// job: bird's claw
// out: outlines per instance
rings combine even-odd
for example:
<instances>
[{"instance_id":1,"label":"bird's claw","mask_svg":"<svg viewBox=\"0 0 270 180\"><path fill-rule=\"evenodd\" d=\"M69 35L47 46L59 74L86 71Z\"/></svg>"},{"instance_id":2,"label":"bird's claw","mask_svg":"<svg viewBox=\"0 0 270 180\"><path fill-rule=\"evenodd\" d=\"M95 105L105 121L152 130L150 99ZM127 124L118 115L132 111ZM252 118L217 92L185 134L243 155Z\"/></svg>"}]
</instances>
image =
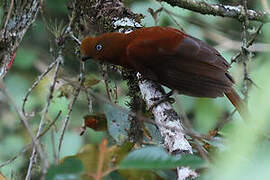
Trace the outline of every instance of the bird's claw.
<instances>
[{"instance_id":1,"label":"bird's claw","mask_svg":"<svg viewBox=\"0 0 270 180\"><path fill-rule=\"evenodd\" d=\"M175 101L175 99L171 97L170 97L173 93L173 91L170 91L169 93L161 97L155 97L150 99L151 101L155 101L151 106L149 109L149 111L152 111L154 107L155 107L161 104L161 103L168 102L171 104L173 104Z\"/></svg>"}]
</instances>

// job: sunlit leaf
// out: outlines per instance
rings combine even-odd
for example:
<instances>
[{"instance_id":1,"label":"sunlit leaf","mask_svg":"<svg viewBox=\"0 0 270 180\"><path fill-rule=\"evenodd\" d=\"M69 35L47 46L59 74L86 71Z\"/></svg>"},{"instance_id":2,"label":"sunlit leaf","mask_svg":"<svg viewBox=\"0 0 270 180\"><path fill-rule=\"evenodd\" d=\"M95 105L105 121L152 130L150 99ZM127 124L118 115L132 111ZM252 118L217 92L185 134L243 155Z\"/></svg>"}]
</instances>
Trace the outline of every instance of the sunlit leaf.
<instances>
[{"instance_id":1,"label":"sunlit leaf","mask_svg":"<svg viewBox=\"0 0 270 180\"><path fill-rule=\"evenodd\" d=\"M91 75L88 75L88 77L87 75L84 83L84 85L86 88L90 88L95 85L99 83L100 81L100 80L96 78Z\"/></svg>"}]
</instances>

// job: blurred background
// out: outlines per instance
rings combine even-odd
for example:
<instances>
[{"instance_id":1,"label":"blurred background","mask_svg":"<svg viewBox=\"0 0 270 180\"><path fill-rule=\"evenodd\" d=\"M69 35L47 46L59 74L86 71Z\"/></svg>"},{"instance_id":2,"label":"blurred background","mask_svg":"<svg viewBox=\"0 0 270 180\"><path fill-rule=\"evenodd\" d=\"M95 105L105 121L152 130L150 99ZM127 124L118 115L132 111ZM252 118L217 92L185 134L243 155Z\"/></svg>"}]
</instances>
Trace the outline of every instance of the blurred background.
<instances>
[{"instance_id":1,"label":"blurred background","mask_svg":"<svg viewBox=\"0 0 270 180\"><path fill-rule=\"evenodd\" d=\"M248 74L256 86L250 83L248 87L248 99L249 109L252 115L248 127L237 113L231 113L235 110L226 98L209 99L203 98L194 98L182 95L176 95L175 109L180 114L180 106L184 110L194 130L205 135L219 127L219 133L224 139L208 143L213 147L210 158L214 160L215 166L199 177L207 179L259 179L269 179L270 160L269 156L270 148L269 140L270 116L270 43L270 23L263 25L261 32L257 37L255 42L249 50ZM142 22L144 26L171 26L182 30L189 34L206 42L217 49L227 61L231 63L231 59L241 48L242 26L240 22L234 19L203 15L155 1L139 0L135 1L127 0L123 2L135 13L139 13L144 15ZM4 80L8 91L20 108L27 91L38 77L54 59L54 38L51 33L46 30L45 24L40 15L34 24L26 34L18 50L14 64ZM5 97L0 92L0 164L17 154L31 140L16 113ZM88 114L88 106L85 94L82 93L75 105L70 118L69 126L64 139L61 153L61 157L74 155L86 144L98 144L106 134L105 132L97 132L88 128L83 136L79 136L83 122L83 117ZM26 111L41 111L46 103L53 74L49 73L34 90L27 102ZM60 110L63 112L54 126L55 132L54 138L59 140L59 128L62 122L61 118L65 117L71 98L61 95L59 88L54 94L47 118L49 123L55 118ZM46 17L52 25L62 22L66 24L68 20L68 14L67 1L59 0L46 0L44 11ZM77 78L79 73L79 58L75 55L78 51L78 47L72 42L66 43L63 54L65 59L60 72L71 77ZM15 177L19 179L25 175L31 151L27 151L13 162L0 169L1 173L8 178ZM91 88L94 92L106 97L105 87L99 66L96 62L92 61L86 63L87 76L96 79L98 83ZM127 85L117 73L109 77L109 85L112 89L117 85L118 104L126 108L129 100L127 93ZM235 87L239 93L246 93L247 89L243 88L244 76L243 66L241 62L232 64L230 71L235 81ZM268 0L248 1L248 8L259 10L269 10L267 6ZM50 132L42 138L49 158L53 159L52 148L53 144ZM104 103L98 99L93 98L93 113L103 112ZM206 0L210 3L221 3L231 5L239 5L239 0ZM39 126L40 115L38 115L29 122L34 130ZM260 22L250 22L249 34L254 33L259 26ZM228 143L225 147L224 143Z\"/></svg>"}]
</instances>

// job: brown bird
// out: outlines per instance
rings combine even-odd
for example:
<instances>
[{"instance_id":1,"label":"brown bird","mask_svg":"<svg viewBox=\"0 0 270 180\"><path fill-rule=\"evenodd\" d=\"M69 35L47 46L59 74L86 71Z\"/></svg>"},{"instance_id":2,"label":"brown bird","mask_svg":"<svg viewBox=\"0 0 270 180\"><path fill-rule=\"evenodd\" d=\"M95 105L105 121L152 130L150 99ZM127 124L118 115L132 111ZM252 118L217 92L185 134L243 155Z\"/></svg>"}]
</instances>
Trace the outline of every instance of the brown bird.
<instances>
[{"instance_id":1,"label":"brown bird","mask_svg":"<svg viewBox=\"0 0 270 180\"><path fill-rule=\"evenodd\" d=\"M123 66L127 68L132 68L141 73L146 78L164 85L173 90L177 90L179 93L196 97L205 97L214 98L224 96L224 93L241 115L243 118L244 112L244 104L242 100L233 88L234 81L228 70L230 67L229 63L223 58L217 50L200 40L184 33L176 29L168 27L150 27L139 29L127 34L121 33L108 33L95 37L86 37L82 42L80 49L84 60L91 58L101 61Z\"/></svg>"}]
</instances>

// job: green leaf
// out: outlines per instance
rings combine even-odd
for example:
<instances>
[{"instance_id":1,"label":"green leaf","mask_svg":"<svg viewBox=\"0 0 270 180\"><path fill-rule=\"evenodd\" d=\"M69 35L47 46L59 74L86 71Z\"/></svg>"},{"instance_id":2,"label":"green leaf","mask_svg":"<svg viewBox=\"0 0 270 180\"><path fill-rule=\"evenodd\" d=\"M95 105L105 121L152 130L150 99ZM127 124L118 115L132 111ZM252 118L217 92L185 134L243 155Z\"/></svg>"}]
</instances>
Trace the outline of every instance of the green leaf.
<instances>
[{"instance_id":1,"label":"green leaf","mask_svg":"<svg viewBox=\"0 0 270 180\"><path fill-rule=\"evenodd\" d=\"M201 166L203 162L200 158L194 155L190 155L176 156L168 154L163 148L159 147L151 146L153 147L147 147L136 150L132 152L120 163L119 168L122 169L166 169L175 168L179 166L188 166L194 168L202 167Z\"/></svg>"},{"instance_id":2,"label":"green leaf","mask_svg":"<svg viewBox=\"0 0 270 180\"><path fill-rule=\"evenodd\" d=\"M73 157L69 157L65 159L64 160L61 164L58 165L54 165L50 167L46 176L46 180L76 180L80 179L80 173L82 172L83 168L82 162L78 159Z\"/></svg>"},{"instance_id":3,"label":"green leaf","mask_svg":"<svg viewBox=\"0 0 270 180\"><path fill-rule=\"evenodd\" d=\"M117 143L121 144L125 142L128 138L128 133L127 131L130 127L130 122L128 113L124 112L123 111L118 109L118 108L108 104L105 107L105 114L107 118L108 128L109 133Z\"/></svg>"}]
</instances>

